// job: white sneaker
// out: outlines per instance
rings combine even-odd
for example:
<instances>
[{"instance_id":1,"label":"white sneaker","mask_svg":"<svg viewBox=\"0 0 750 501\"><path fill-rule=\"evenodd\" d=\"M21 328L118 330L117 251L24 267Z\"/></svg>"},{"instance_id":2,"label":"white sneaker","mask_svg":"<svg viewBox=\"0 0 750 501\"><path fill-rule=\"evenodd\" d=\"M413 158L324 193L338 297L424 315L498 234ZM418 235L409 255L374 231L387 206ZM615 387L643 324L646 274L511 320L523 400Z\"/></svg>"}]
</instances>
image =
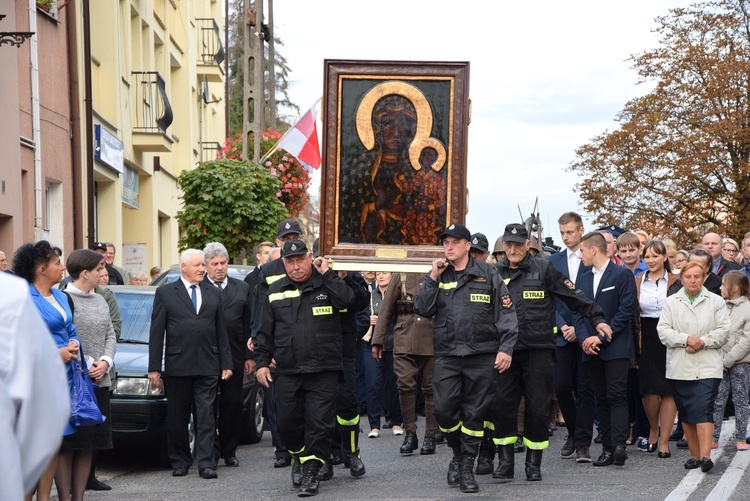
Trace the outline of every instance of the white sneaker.
<instances>
[{"instance_id":1,"label":"white sneaker","mask_svg":"<svg viewBox=\"0 0 750 501\"><path fill-rule=\"evenodd\" d=\"M380 434L378 429L372 429L370 433L368 434L368 438L377 438L381 435Z\"/></svg>"},{"instance_id":2,"label":"white sneaker","mask_svg":"<svg viewBox=\"0 0 750 501\"><path fill-rule=\"evenodd\" d=\"M404 434L404 430L400 426L394 425L392 430L393 434L394 435L398 436Z\"/></svg>"}]
</instances>

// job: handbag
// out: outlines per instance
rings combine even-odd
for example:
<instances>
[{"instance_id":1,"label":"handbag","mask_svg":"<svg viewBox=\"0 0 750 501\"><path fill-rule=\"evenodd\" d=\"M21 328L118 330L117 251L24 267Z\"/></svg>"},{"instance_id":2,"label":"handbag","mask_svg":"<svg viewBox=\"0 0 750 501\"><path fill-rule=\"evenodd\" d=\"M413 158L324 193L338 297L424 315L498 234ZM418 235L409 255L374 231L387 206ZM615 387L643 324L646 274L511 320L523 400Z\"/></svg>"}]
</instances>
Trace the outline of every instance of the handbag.
<instances>
[{"instance_id":1,"label":"handbag","mask_svg":"<svg viewBox=\"0 0 750 501\"><path fill-rule=\"evenodd\" d=\"M73 427L93 426L103 423L106 419L99 409L98 403L94 391L94 386L88 371L88 367L84 356L82 347L79 347L79 355L73 362L73 375L71 389L71 413L70 422Z\"/></svg>"}]
</instances>

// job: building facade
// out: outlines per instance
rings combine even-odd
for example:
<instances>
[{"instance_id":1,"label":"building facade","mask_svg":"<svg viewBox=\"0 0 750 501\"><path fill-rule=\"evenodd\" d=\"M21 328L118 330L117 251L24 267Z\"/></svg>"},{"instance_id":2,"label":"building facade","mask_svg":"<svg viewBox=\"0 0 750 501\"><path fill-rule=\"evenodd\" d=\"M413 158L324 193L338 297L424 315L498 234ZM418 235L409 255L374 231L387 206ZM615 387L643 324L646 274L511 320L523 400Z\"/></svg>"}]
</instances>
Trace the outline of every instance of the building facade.
<instances>
[{"instance_id":1,"label":"building facade","mask_svg":"<svg viewBox=\"0 0 750 501\"><path fill-rule=\"evenodd\" d=\"M34 187L34 154L33 102L32 39L20 49L0 49L0 65L13 61L16 75L0 75L0 89L17 87L18 104L2 100L0 111L14 111L18 123L3 124L0 144L4 151L14 150L9 162L0 166L0 172L13 186L12 195L0 195L0 250L15 248L23 242L47 237L68 252L96 241L113 242L118 251L115 262L133 271L148 271L153 265L168 266L177 262L180 230L175 217L181 206L177 178L182 170L194 168L198 161L212 159L225 137L223 3L217 0L58 0L49 13L31 1L37 25L41 114L41 149L42 191ZM0 25L3 31L25 31L30 13L29 0L15 0L15 27ZM42 193L41 227L35 227L35 193Z\"/></svg>"}]
</instances>

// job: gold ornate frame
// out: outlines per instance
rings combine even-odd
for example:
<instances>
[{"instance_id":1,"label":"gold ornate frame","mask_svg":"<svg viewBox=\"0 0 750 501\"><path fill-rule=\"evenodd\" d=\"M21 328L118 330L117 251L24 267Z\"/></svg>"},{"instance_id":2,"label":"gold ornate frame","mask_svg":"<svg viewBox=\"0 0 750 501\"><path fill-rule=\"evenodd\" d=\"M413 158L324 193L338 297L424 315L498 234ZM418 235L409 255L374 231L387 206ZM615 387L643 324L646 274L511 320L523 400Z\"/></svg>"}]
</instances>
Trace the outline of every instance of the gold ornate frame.
<instances>
[{"instance_id":1,"label":"gold ornate frame","mask_svg":"<svg viewBox=\"0 0 750 501\"><path fill-rule=\"evenodd\" d=\"M331 259L335 269L348 270L399 271L426 271L432 259L444 255L436 237L433 245L372 242L351 242L357 238L342 236L342 219L352 221L351 207L342 205L342 180L345 184L344 191L352 189L347 184L347 158L372 150L376 142L373 126L373 111L379 99L391 95L402 96L412 103L416 113L416 125L414 135L408 148L408 162L415 172L425 168L439 174L444 181L445 199L433 216L443 228L452 223L464 224L466 211L466 157L469 116L469 62L426 62L325 60L323 122L323 166L322 179L320 252ZM426 147L436 151L436 159L422 166L419 156Z\"/></svg>"}]
</instances>

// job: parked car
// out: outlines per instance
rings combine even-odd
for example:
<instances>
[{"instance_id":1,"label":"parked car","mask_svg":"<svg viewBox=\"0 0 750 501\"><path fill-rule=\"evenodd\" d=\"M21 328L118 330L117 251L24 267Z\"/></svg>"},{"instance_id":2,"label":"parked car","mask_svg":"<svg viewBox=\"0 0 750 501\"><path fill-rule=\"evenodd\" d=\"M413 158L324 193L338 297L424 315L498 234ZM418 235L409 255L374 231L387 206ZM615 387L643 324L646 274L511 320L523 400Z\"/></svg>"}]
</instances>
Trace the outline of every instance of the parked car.
<instances>
[{"instance_id":1,"label":"parked car","mask_svg":"<svg viewBox=\"0 0 750 501\"><path fill-rule=\"evenodd\" d=\"M117 300L123 320L122 330L114 360L114 378L111 388L111 416L113 440L117 444L138 444L158 447L166 462L166 397L163 392L163 387L153 389L148 378L149 339L151 315L156 287L148 286L110 286ZM255 378L244 373L242 397L243 404L242 443L257 443L262 439L264 424L263 414L264 394ZM194 450L195 438L192 416L189 426L190 450Z\"/></svg>"},{"instance_id":2,"label":"parked car","mask_svg":"<svg viewBox=\"0 0 750 501\"><path fill-rule=\"evenodd\" d=\"M158 286L178 279L181 273L179 264L170 266L170 268L164 271L153 280L149 285ZM251 265L237 265L229 264L227 272L228 276L241 280L244 280L245 276L251 272L255 267Z\"/></svg>"}]
</instances>

